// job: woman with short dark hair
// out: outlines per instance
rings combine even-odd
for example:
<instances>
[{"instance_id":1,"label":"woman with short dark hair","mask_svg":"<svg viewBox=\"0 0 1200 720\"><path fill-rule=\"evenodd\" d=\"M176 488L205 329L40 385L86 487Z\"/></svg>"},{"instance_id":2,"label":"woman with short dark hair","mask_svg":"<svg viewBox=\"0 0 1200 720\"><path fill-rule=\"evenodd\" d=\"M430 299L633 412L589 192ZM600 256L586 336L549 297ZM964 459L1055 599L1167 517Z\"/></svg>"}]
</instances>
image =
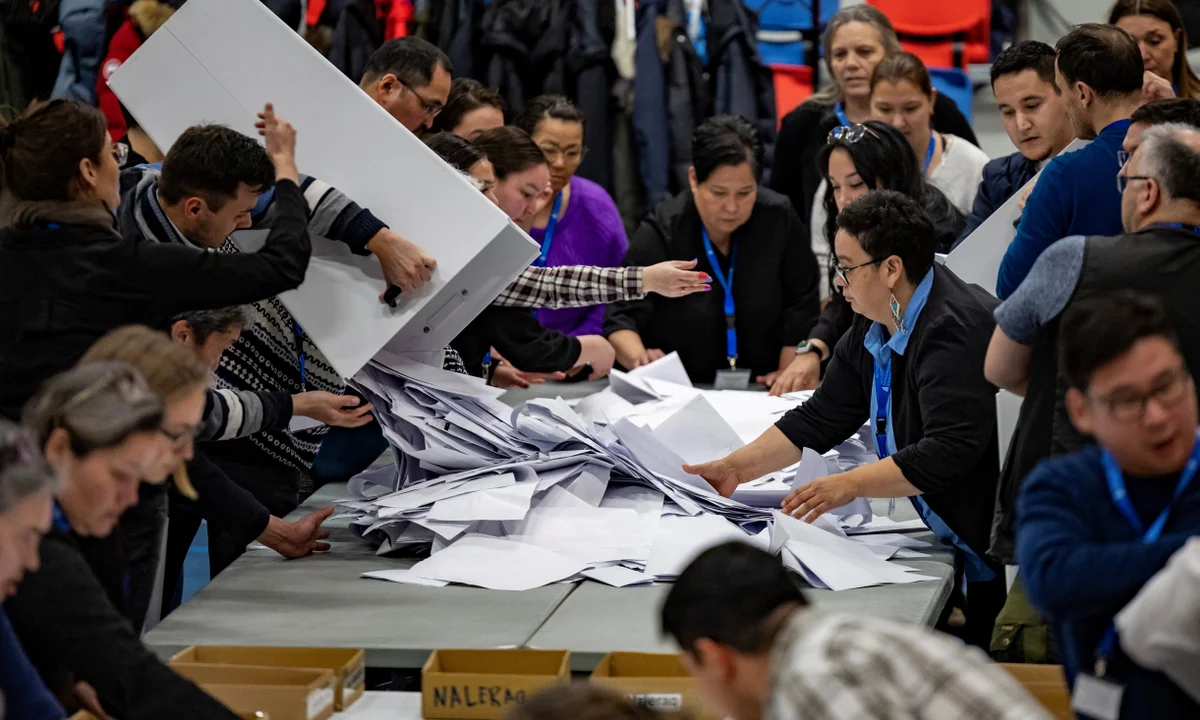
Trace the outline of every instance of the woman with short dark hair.
<instances>
[{"instance_id":1,"label":"woman with short dark hair","mask_svg":"<svg viewBox=\"0 0 1200 720\"><path fill-rule=\"evenodd\" d=\"M838 214L835 250L837 283L856 314L850 330L838 341L823 381L810 400L785 415L754 442L720 460L684 468L707 479L721 495L730 496L739 485L798 462L805 447L824 454L870 422L878 461L802 485L784 500L783 511L809 522L858 498L910 498L919 515L941 540L953 546L967 581L967 640L988 648L994 620L1006 598L1005 578L1000 566L987 559L999 466L995 389L983 376L983 362L994 327L995 298L934 262L934 228L918 201L897 192L878 189L851 203Z\"/></svg>"},{"instance_id":2,"label":"woman with short dark hair","mask_svg":"<svg viewBox=\"0 0 1200 720\"><path fill-rule=\"evenodd\" d=\"M759 186L763 148L756 131L747 119L720 115L701 124L693 135L693 164L689 171L690 189L657 205L634 235L624 261L626 265L652 265L661 261L700 259L699 268L715 278L711 291L682 298L653 297L610 305L604 329L617 352L619 362L630 370L676 350L693 382L718 383L725 387L745 386L750 382L770 383L795 356L796 345L807 336L817 318L819 274L804 227L786 198Z\"/></svg>"}]
</instances>

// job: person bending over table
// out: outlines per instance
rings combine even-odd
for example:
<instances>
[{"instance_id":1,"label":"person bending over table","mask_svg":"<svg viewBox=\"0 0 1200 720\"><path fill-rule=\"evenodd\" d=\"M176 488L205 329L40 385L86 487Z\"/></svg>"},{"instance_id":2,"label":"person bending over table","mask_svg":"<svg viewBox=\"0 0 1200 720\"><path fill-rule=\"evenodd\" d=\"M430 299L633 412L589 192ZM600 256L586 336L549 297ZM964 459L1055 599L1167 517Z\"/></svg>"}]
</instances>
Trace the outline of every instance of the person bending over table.
<instances>
[{"instance_id":1,"label":"person bending over table","mask_svg":"<svg viewBox=\"0 0 1200 720\"><path fill-rule=\"evenodd\" d=\"M20 641L46 684L63 698L81 681L94 688L94 697L85 697L85 708L97 716L139 720L168 717L181 720L235 720L238 716L162 663L141 643L138 633L111 600L121 589L105 586L82 554L80 539L108 537L114 530L123 511L137 504L141 479L155 476L164 456L164 404L132 366L122 363L89 363L49 379L25 407L23 421L33 432L44 456L63 481L56 493L52 527L39 546L40 569L28 575L3 606Z\"/></svg>"},{"instance_id":2,"label":"person bending over table","mask_svg":"<svg viewBox=\"0 0 1200 720\"><path fill-rule=\"evenodd\" d=\"M706 479L721 495L730 496L739 484L799 462L805 446L824 454L870 421L880 461L802 485L784 500L783 511L809 521L858 497L910 497L918 513L940 539L956 547L957 567L966 569L968 641L987 649L994 619L1005 598L1005 581L999 567L984 560L991 524L999 460L994 387L983 378L983 360L992 331L995 300L934 261L934 227L917 201L894 191L877 190L848 205L839 215L835 246L839 287L858 316L836 347L824 381L809 401L794 409L752 443L722 459L683 469Z\"/></svg>"},{"instance_id":3,"label":"person bending over table","mask_svg":"<svg viewBox=\"0 0 1200 720\"><path fill-rule=\"evenodd\" d=\"M613 304L608 308L604 329L622 365L630 370L677 350L690 378L696 383L717 383L719 387L744 387L751 379L768 385L795 359L797 343L805 338L817 320L819 274L806 231L787 198L759 186L763 153L761 141L751 122L736 116L717 116L696 128L692 142L693 165L689 170L690 189L660 203L636 232L624 261L626 265L650 265L668 260L702 258L700 268L717 278L712 293L679 298L652 298Z\"/></svg>"}]
</instances>

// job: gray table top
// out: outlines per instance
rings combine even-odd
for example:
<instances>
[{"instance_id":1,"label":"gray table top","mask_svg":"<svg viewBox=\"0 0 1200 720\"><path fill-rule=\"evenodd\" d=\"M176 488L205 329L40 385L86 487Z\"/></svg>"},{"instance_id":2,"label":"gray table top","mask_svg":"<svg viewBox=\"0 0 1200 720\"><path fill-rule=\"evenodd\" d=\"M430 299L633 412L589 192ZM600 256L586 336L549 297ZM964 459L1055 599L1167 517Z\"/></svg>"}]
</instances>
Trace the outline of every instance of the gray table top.
<instances>
[{"instance_id":1,"label":"gray table top","mask_svg":"<svg viewBox=\"0 0 1200 720\"><path fill-rule=\"evenodd\" d=\"M267 645L365 648L367 664L374 667L419 668L430 652L437 648L522 647L574 588L567 583L521 592L492 591L466 587L427 588L358 578L364 572L410 566L413 560L375 557L372 550L349 531L345 520L330 521L332 551L297 560L285 560L268 549L251 550L143 638L147 644L163 658L191 645ZM345 495L345 485L329 485L310 498L290 519L324 506Z\"/></svg>"},{"instance_id":2,"label":"gray table top","mask_svg":"<svg viewBox=\"0 0 1200 720\"><path fill-rule=\"evenodd\" d=\"M572 593L527 643L534 648L571 650L572 671L590 672L608 652L615 650L642 652L675 652L678 648L660 635L659 610L671 586L665 584L643 587L617 589L587 580ZM936 543L933 547L919 550L929 554L931 559L899 561L937 579L906 585L890 585L835 592L824 590L808 590L807 598L822 610L883 617L903 622L933 626L945 605L952 588L953 554L948 547L938 544L932 533L916 533L914 537ZM916 516L908 503L900 503L894 518L902 521ZM875 501L878 510L885 510L886 501Z\"/></svg>"}]
</instances>

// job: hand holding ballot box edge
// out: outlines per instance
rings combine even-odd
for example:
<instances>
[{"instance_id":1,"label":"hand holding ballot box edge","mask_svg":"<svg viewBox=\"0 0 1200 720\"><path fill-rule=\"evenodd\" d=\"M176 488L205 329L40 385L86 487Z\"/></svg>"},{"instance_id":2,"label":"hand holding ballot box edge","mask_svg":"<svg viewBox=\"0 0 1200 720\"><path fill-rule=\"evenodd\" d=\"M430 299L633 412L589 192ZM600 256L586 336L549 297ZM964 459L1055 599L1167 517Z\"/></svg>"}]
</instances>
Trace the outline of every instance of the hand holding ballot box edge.
<instances>
[{"instance_id":1,"label":"hand holding ballot box edge","mask_svg":"<svg viewBox=\"0 0 1200 720\"><path fill-rule=\"evenodd\" d=\"M261 4L245 0L199 0L184 6L112 75L109 84L159 147L165 150L188 126L220 122L253 137L255 114L269 101L298 129L297 164L303 172L337 188L439 260L431 282L418 293L402 295L395 310L379 302L385 283L376 259L354 255L344 245L313 237L313 255L304 284L280 297L308 335L343 377L351 377L386 344L401 352L439 351L537 256L537 245L479 192Z\"/></svg>"}]
</instances>

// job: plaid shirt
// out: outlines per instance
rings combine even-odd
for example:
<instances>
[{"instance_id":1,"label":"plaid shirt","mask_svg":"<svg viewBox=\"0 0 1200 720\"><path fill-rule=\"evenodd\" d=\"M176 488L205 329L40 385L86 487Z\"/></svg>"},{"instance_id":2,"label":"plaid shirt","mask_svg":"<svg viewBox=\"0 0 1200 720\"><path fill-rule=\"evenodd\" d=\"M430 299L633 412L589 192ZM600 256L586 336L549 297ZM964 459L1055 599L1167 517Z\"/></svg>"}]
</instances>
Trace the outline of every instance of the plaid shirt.
<instances>
[{"instance_id":1,"label":"plaid shirt","mask_svg":"<svg viewBox=\"0 0 1200 720\"><path fill-rule=\"evenodd\" d=\"M1004 670L991 662L980 650L928 629L870 617L822 613L812 610L800 610L791 617L780 632L772 651L772 692L765 720L961 720L1050 720L1051 716Z\"/></svg>"},{"instance_id":2,"label":"plaid shirt","mask_svg":"<svg viewBox=\"0 0 1200 720\"><path fill-rule=\"evenodd\" d=\"M573 265L569 266L541 267L530 266L500 293L493 304L497 306L553 309L602 305L625 300L636 300L645 297L642 267L613 268Z\"/></svg>"}]
</instances>

